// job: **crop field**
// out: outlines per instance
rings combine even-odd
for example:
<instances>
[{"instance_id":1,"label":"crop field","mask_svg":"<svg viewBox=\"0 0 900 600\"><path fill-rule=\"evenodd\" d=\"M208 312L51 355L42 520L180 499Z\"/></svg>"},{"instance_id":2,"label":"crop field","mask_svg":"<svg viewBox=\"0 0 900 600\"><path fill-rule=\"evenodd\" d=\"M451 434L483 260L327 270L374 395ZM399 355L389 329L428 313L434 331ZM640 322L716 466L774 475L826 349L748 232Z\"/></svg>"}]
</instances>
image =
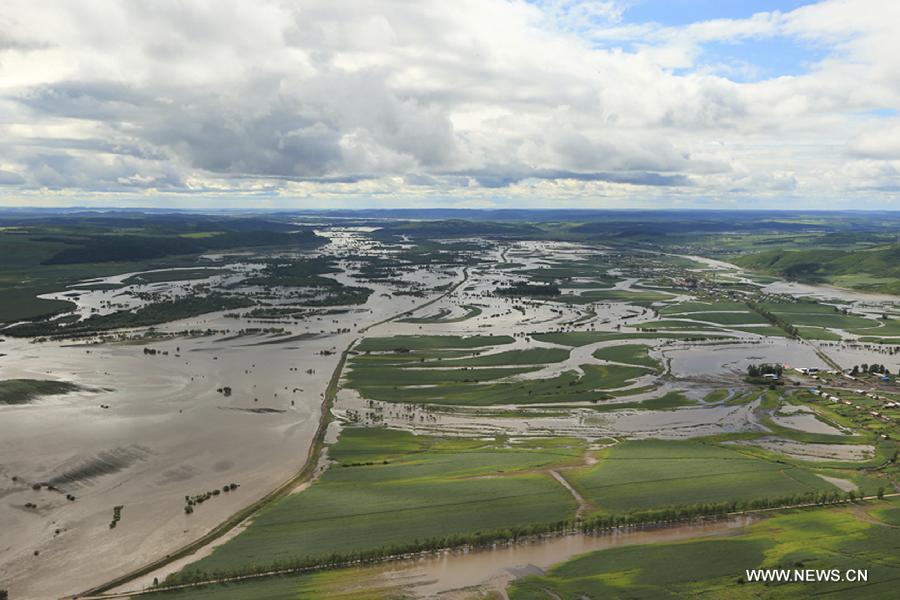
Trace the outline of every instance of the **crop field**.
<instances>
[{"instance_id":1,"label":"crop field","mask_svg":"<svg viewBox=\"0 0 900 600\"><path fill-rule=\"evenodd\" d=\"M465 358L447 358L439 357L441 360L432 360L420 361L418 365L410 365L418 368L437 367L466 367L534 365L556 363L566 360L569 356L569 352L563 349L555 348L530 348L532 349L504 351Z\"/></svg>"},{"instance_id":2,"label":"crop field","mask_svg":"<svg viewBox=\"0 0 900 600\"><path fill-rule=\"evenodd\" d=\"M681 318L706 322L721 325L745 325L768 324L768 321L755 313L746 311L742 312L719 312L707 311L709 312L691 313L679 313L677 316Z\"/></svg>"},{"instance_id":3,"label":"crop field","mask_svg":"<svg viewBox=\"0 0 900 600\"><path fill-rule=\"evenodd\" d=\"M893 336L900 336L900 320L896 319L891 319L886 321L882 321L869 327L861 327L857 326L851 329L851 333L859 335L888 337Z\"/></svg>"},{"instance_id":4,"label":"crop field","mask_svg":"<svg viewBox=\"0 0 900 600\"><path fill-rule=\"evenodd\" d=\"M695 442L646 440L624 442L602 452L595 466L571 471L571 480L576 487L599 511L617 513L653 508L725 501L744 501L801 494L810 491L829 491L835 488L811 472L802 468L750 456L729 448Z\"/></svg>"},{"instance_id":5,"label":"crop field","mask_svg":"<svg viewBox=\"0 0 900 600\"><path fill-rule=\"evenodd\" d=\"M821 327L805 326L797 326L797 329L800 336L805 339L828 341L839 341L843 338L838 334Z\"/></svg>"},{"instance_id":6,"label":"crop field","mask_svg":"<svg viewBox=\"0 0 900 600\"><path fill-rule=\"evenodd\" d=\"M649 354L649 347L641 344L629 344L627 345L615 346L598 349L592 354L596 358L616 362L648 367L659 371L660 367L659 361L653 358Z\"/></svg>"},{"instance_id":7,"label":"crop field","mask_svg":"<svg viewBox=\"0 0 900 600\"><path fill-rule=\"evenodd\" d=\"M37 319L47 317L73 309L76 305L69 301L39 298L35 296L52 291L49 287L12 287L10 288L0 289L0 323L8 323L22 320Z\"/></svg>"},{"instance_id":8,"label":"crop field","mask_svg":"<svg viewBox=\"0 0 900 600\"><path fill-rule=\"evenodd\" d=\"M834 508L798 511L769 518L753 525L739 535L722 539L700 539L683 542L615 548L584 555L556 567L545 575L526 577L511 584L508 590L510 600L543 600L583 598L760 598L787 599L817 597L849 597L875 600L894 596L900 575L900 538L883 515L896 515L898 504L895 499L845 508ZM864 585L854 582L810 582L772 585L746 582L745 570L760 568L839 569L842 574L849 569L867 569L868 580Z\"/></svg>"},{"instance_id":9,"label":"crop field","mask_svg":"<svg viewBox=\"0 0 900 600\"><path fill-rule=\"evenodd\" d=\"M333 553L343 554L409 544L417 540L444 539L571 518L575 505L570 494L542 470L577 462L584 444L573 440L537 440L510 448L492 442L417 436L388 429L346 429L329 453L335 462L318 483L302 494L288 496L258 516L251 527L190 568L199 572L271 565L279 561L308 557L326 558Z\"/></svg>"},{"instance_id":10,"label":"crop field","mask_svg":"<svg viewBox=\"0 0 900 600\"><path fill-rule=\"evenodd\" d=\"M477 348L511 343L515 340L508 336L501 336L481 335L464 337L454 336L440 336L416 335L414 336L401 336L381 338L365 338L355 349L360 352L374 352L443 349Z\"/></svg>"},{"instance_id":11,"label":"crop field","mask_svg":"<svg viewBox=\"0 0 900 600\"><path fill-rule=\"evenodd\" d=\"M660 309L658 312L664 315L687 313L716 312L748 312L748 308L746 304L742 302L721 301L717 302L708 302L688 301L668 305Z\"/></svg>"},{"instance_id":12,"label":"crop field","mask_svg":"<svg viewBox=\"0 0 900 600\"><path fill-rule=\"evenodd\" d=\"M765 308L795 326L810 326L827 327L848 330L878 326L877 322L867 318L854 315L848 315L842 314L832 307L807 303L797 303L795 304L763 304Z\"/></svg>"},{"instance_id":13,"label":"crop field","mask_svg":"<svg viewBox=\"0 0 900 600\"><path fill-rule=\"evenodd\" d=\"M721 326L717 324L683 320L670 319L666 320L645 322L634 325L635 328L642 330L663 331L663 332L672 331L698 332L700 334L714 334L720 332L725 333L729 330L751 333L763 336L780 337L785 337L786 333L779 328L769 325L740 326L736 325Z\"/></svg>"},{"instance_id":14,"label":"crop field","mask_svg":"<svg viewBox=\"0 0 900 600\"><path fill-rule=\"evenodd\" d=\"M626 302L638 305L667 300L673 297L669 294L651 290L645 291L611 290L600 289L598 290L587 290L577 295L564 295L559 298L560 301L575 304L585 304L597 302Z\"/></svg>"}]
</instances>

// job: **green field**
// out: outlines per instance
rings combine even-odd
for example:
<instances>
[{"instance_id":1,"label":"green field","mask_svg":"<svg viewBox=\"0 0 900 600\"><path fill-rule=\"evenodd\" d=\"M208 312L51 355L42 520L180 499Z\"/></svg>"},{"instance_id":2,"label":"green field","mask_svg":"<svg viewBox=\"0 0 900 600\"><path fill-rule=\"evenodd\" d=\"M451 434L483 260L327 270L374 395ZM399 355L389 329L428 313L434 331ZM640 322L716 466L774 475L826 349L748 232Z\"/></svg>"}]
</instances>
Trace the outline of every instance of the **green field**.
<instances>
[{"instance_id":1,"label":"green field","mask_svg":"<svg viewBox=\"0 0 900 600\"><path fill-rule=\"evenodd\" d=\"M27 286L0 289L0 323L9 323L24 320L37 319L47 317L74 309L76 305L72 302L60 300L37 298L37 295L59 290L49 287L37 287Z\"/></svg>"},{"instance_id":2,"label":"green field","mask_svg":"<svg viewBox=\"0 0 900 600\"><path fill-rule=\"evenodd\" d=\"M717 331L726 334L731 330L764 336L785 337L786 333L777 327L769 325L743 326L733 325L722 326L715 324L709 324L684 320L668 319L669 320L654 321L637 324L632 326L642 330L689 331L697 332L698 335L712 337Z\"/></svg>"},{"instance_id":3,"label":"green field","mask_svg":"<svg viewBox=\"0 0 900 600\"><path fill-rule=\"evenodd\" d=\"M761 306L792 325L799 326L825 327L848 330L878 326L877 322L867 318L854 315L844 315L830 306L803 302L778 304L766 303Z\"/></svg>"},{"instance_id":4,"label":"green field","mask_svg":"<svg viewBox=\"0 0 900 600\"><path fill-rule=\"evenodd\" d=\"M806 326L798 326L797 331L802 338L815 340L834 341L840 341L843 337L826 329L818 327Z\"/></svg>"},{"instance_id":5,"label":"green field","mask_svg":"<svg viewBox=\"0 0 900 600\"><path fill-rule=\"evenodd\" d=\"M648 367L655 370L660 370L660 363L649 355L649 347L642 344L626 344L628 345L614 346L598 349L592 354L596 358L609 361Z\"/></svg>"},{"instance_id":6,"label":"green field","mask_svg":"<svg viewBox=\"0 0 900 600\"><path fill-rule=\"evenodd\" d=\"M511 584L508 589L510 600L577 600L586 598L673 599L763 598L784 599L819 597L878 599L895 597L900 574L900 535L888 526L878 523L879 516L898 509L898 503L883 501L856 506L791 512L761 521L735 537L613 548L583 555L557 566L544 575L526 577ZM866 583L838 582L766 584L746 581L745 570L759 568L841 570L868 569Z\"/></svg>"},{"instance_id":7,"label":"green field","mask_svg":"<svg viewBox=\"0 0 900 600\"><path fill-rule=\"evenodd\" d=\"M711 311L707 312L687 313L679 313L677 317L722 325L746 325L767 324L769 322L756 313L747 311L723 312L718 312Z\"/></svg>"},{"instance_id":8,"label":"green field","mask_svg":"<svg viewBox=\"0 0 900 600\"><path fill-rule=\"evenodd\" d=\"M599 302L626 302L636 304L657 302L671 299L673 297L669 294L652 290L644 291L616 290L601 289L597 290L587 290L577 295L565 295L555 298L555 300L572 304L585 304Z\"/></svg>"},{"instance_id":9,"label":"green field","mask_svg":"<svg viewBox=\"0 0 900 600\"><path fill-rule=\"evenodd\" d=\"M360 352L385 352L401 350L417 350L475 348L511 343L515 340L511 336L480 335L467 337L453 336L423 335L419 336L411 335L378 338L374 337L364 339L355 349Z\"/></svg>"},{"instance_id":10,"label":"green field","mask_svg":"<svg viewBox=\"0 0 900 600\"><path fill-rule=\"evenodd\" d=\"M850 332L859 335L885 337L900 336L900 320L896 319L891 319L886 321L873 322L872 327L855 327Z\"/></svg>"},{"instance_id":11,"label":"green field","mask_svg":"<svg viewBox=\"0 0 900 600\"><path fill-rule=\"evenodd\" d=\"M429 374L417 375L414 380L406 377L410 369L379 368L353 369L348 376L348 381L364 398L392 402L445 405L478 406L572 402L596 402L610 398L608 391L628 385L637 377L652 372L645 368L616 365L582 365L583 376L571 370L552 378L515 381L490 381L491 377L497 377L516 372L523 372L528 369L478 369L440 372L449 374L433 376L429 381ZM430 381L436 384L429 387L417 387L422 383L410 384L414 382ZM434 369L419 369L430 373Z\"/></svg>"},{"instance_id":12,"label":"green field","mask_svg":"<svg viewBox=\"0 0 900 600\"><path fill-rule=\"evenodd\" d=\"M570 481L601 512L618 513L654 508L726 501L746 501L785 496L818 490L832 490L836 489L806 469L755 457L731 448L691 441L640 440L624 442L603 451L597 465L572 471Z\"/></svg>"},{"instance_id":13,"label":"green field","mask_svg":"<svg viewBox=\"0 0 900 600\"><path fill-rule=\"evenodd\" d=\"M436 404L478 406L486 406L502 404L527 404L573 402L596 402L610 397L604 390L614 389L627 384L634 378L649 372L643 368L614 365L582 365L586 375L580 376L571 370L553 378L511 382L475 383L477 372L468 371L473 381L457 383L448 383L429 388L421 388L394 384L370 385L363 380L355 379L353 384L363 397L376 400L422 404Z\"/></svg>"},{"instance_id":14,"label":"green field","mask_svg":"<svg viewBox=\"0 0 900 600\"><path fill-rule=\"evenodd\" d=\"M723 301L715 302L688 301L669 305L660 309L658 312L663 315L687 313L710 312L735 311L746 312L747 308L746 304L742 302Z\"/></svg>"},{"instance_id":15,"label":"green field","mask_svg":"<svg viewBox=\"0 0 900 600\"><path fill-rule=\"evenodd\" d=\"M316 484L301 494L288 496L258 515L252 526L189 569L208 571L270 565L278 561L309 557L326 559L331 554L386 548L436 538L445 538L571 518L575 505L570 494L541 469L577 462L583 449L583 443L566 439L538 440L508 448L505 444L466 439L449 439L419 436L385 429L346 429L328 452L335 463Z\"/></svg>"},{"instance_id":16,"label":"green field","mask_svg":"<svg viewBox=\"0 0 900 600\"><path fill-rule=\"evenodd\" d=\"M465 358L454 358L425 362L420 366L438 366L445 367L456 366L461 367L482 366L519 365L535 365L561 362L569 358L569 351L557 348L530 348L532 349L506 351Z\"/></svg>"}]
</instances>

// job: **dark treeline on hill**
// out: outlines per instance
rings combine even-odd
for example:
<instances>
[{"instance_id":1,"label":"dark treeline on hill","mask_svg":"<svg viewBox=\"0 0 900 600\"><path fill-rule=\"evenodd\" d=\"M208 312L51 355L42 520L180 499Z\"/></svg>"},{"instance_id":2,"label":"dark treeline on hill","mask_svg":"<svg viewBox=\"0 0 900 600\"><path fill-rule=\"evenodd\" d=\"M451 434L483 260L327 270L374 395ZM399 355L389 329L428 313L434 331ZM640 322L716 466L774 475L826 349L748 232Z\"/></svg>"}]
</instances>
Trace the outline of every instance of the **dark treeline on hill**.
<instances>
[{"instance_id":1,"label":"dark treeline on hill","mask_svg":"<svg viewBox=\"0 0 900 600\"><path fill-rule=\"evenodd\" d=\"M77 245L62 250L42 263L47 265L148 260L171 255L192 254L215 250L223 250L245 247L276 246L290 246L308 248L317 247L328 242L311 231L306 230L294 233L271 231L239 231L219 233L203 237L160 237L140 235L107 235L82 238L67 236L44 236L31 238L36 241L59 242Z\"/></svg>"},{"instance_id":2,"label":"dark treeline on hill","mask_svg":"<svg viewBox=\"0 0 900 600\"><path fill-rule=\"evenodd\" d=\"M88 336L115 329L150 326L195 316L211 312L248 307L254 304L252 300L245 298L226 296L219 294L212 294L205 296L194 296L147 305L134 311L125 310L103 315L95 315L80 321L72 321L64 318L52 321L39 321L12 326L3 330L5 335L17 337L71 337Z\"/></svg>"},{"instance_id":3,"label":"dark treeline on hill","mask_svg":"<svg viewBox=\"0 0 900 600\"><path fill-rule=\"evenodd\" d=\"M629 222L634 223L709 220L735 223L762 221L818 221L820 227L830 227L835 224L841 225L840 229L875 230L895 226L900 222L900 211L822 211L800 210L736 210L670 209L475 209L423 208L419 209L365 209L353 210L285 211L271 214L312 216L319 218L338 217L342 219L370 219L432 221L465 220L480 222L530 222L535 223L558 222Z\"/></svg>"},{"instance_id":4,"label":"dark treeline on hill","mask_svg":"<svg viewBox=\"0 0 900 600\"><path fill-rule=\"evenodd\" d=\"M288 218L275 219L262 216L226 216L186 213L147 214L140 212L118 211L73 213L69 212L25 211L0 210L0 227L6 228L7 240L19 239L40 244L66 244L40 264L57 265L151 260L173 255L182 255L247 247L282 246L313 248L326 244L327 240L315 234L311 228L297 226Z\"/></svg>"},{"instance_id":5,"label":"dark treeline on hill","mask_svg":"<svg viewBox=\"0 0 900 600\"><path fill-rule=\"evenodd\" d=\"M530 237L541 232L539 228L526 223L519 223L458 219L447 220L387 223L375 233L375 237L382 239L389 239L399 236L432 239L446 237L476 236L493 236L513 238L522 237Z\"/></svg>"},{"instance_id":6,"label":"dark treeline on hill","mask_svg":"<svg viewBox=\"0 0 900 600\"><path fill-rule=\"evenodd\" d=\"M139 229L148 233L167 234L185 234L217 230L222 231L275 231L290 232L299 228L288 220L283 218L270 218L264 215L248 216L229 216L171 211L146 213L138 211L119 210L105 211L27 210L0 209L0 227L29 227L52 228L64 227L69 231L78 231L87 233L119 229Z\"/></svg>"},{"instance_id":7,"label":"dark treeline on hill","mask_svg":"<svg viewBox=\"0 0 900 600\"><path fill-rule=\"evenodd\" d=\"M309 288L321 290L322 294L312 298L305 299L303 303L308 306L328 306L344 304L364 304L373 291L371 288L345 285L334 279L323 275L341 272L332 257L316 257L299 260L285 261L271 260L258 275L246 278L236 285L249 286L300 288Z\"/></svg>"},{"instance_id":8,"label":"dark treeline on hill","mask_svg":"<svg viewBox=\"0 0 900 600\"><path fill-rule=\"evenodd\" d=\"M596 234L627 236L645 235L698 234L733 232L753 233L766 232L814 232L827 230L821 224L785 221L763 218L730 220L726 218L710 219L700 217L687 219L683 218L670 220L658 221L652 219L645 222L637 222L617 220L590 222L572 229L572 233L589 235Z\"/></svg>"}]
</instances>

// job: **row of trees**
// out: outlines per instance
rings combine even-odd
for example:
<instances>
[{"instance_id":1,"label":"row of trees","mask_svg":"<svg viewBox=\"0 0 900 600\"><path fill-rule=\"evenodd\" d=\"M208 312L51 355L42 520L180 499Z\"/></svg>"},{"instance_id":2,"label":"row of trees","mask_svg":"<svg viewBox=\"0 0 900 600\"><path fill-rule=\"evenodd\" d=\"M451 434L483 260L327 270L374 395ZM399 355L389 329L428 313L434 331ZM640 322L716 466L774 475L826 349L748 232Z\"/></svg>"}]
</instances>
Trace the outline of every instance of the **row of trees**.
<instances>
[{"instance_id":1,"label":"row of trees","mask_svg":"<svg viewBox=\"0 0 900 600\"><path fill-rule=\"evenodd\" d=\"M793 338L799 338L799 332L796 327L781 317L773 313L758 303L751 300L746 301L747 306L759 314L775 326L780 328Z\"/></svg>"},{"instance_id":2,"label":"row of trees","mask_svg":"<svg viewBox=\"0 0 900 600\"><path fill-rule=\"evenodd\" d=\"M759 365L755 364L748 365L747 370L748 376L752 378L761 377L768 374L774 374L781 377L783 370L783 366L779 364L774 364L764 363Z\"/></svg>"},{"instance_id":3,"label":"row of trees","mask_svg":"<svg viewBox=\"0 0 900 600\"><path fill-rule=\"evenodd\" d=\"M857 376L856 375L868 373L873 374L881 374L886 375L891 373L888 368L881 364L870 364L862 363L864 364L852 366L851 375Z\"/></svg>"},{"instance_id":4,"label":"row of trees","mask_svg":"<svg viewBox=\"0 0 900 600\"><path fill-rule=\"evenodd\" d=\"M450 549L477 549L512 543L536 537L580 533L590 534L624 528L649 527L704 518L721 518L750 511L797 506L816 505L821 506L856 501L857 495L853 492L843 494L837 490L832 490L761 499L688 505L639 511L616 515L601 515L582 520L567 520L465 534L457 534L345 553L335 553L325 556L299 558L273 562L266 565L252 565L228 570L222 569L209 571L187 570L172 575L164 581L165 586L221 581L364 564ZM878 489L878 498L883 496L883 489Z\"/></svg>"}]
</instances>

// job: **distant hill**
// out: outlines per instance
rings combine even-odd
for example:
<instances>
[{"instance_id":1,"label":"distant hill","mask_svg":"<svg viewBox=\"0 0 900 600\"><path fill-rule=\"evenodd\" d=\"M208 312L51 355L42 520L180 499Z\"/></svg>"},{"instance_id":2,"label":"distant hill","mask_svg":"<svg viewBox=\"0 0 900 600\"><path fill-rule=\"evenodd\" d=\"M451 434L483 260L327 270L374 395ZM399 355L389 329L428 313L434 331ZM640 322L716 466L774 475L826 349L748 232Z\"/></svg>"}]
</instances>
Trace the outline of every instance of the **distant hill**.
<instances>
[{"instance_id":1,"label":"distant hill","mask_svg":"<svg viewBox=\"0 0 900 600\"><path fill-rule=\"evenodd\" d=\"M387 224L376 232L375 236L381 239L390 238L394 236L407 236L413 238L424 238L431 239L476 236L492 236L518 238L531 236L540 233L540 229L530 224L522 223L499 222L457 219L435 221L414 221L393 223Z\"/></svg>"},{"instance_id":2,"label":"distant hill","mask_svg":"<svg viewBox=\"0 0 900 600\"><path fill-rule=\"evenodd\" d=\"M731 261L744 268L782 276L795 281L825 283L864 290L900 294L900 243L875 248L846 251L831 249L773 250L737 257Z\"/></svg>"}]
</instances>

